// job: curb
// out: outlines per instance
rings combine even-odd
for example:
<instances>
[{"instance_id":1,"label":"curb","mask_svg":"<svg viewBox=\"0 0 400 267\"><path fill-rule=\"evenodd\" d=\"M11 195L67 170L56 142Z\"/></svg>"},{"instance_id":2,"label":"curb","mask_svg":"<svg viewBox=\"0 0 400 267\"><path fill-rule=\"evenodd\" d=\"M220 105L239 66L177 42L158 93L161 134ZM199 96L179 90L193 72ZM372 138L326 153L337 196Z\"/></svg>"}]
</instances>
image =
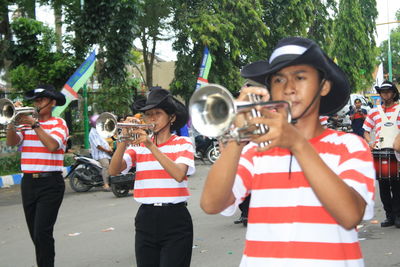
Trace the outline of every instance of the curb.
<instances>
[{"instance_id":1,"label":"curb","mask_svg":"<svg viewBox=\"0 0 400 267\"><path fill-rule=\"evenodd\" d=\"M10 175L0 176L0 188L7 188L13 185L20 184L23 174L21 173L17 173L19 174L14 174ZM71 168L71 166L66 166L68 167L63 167L63 177L65 178Z\"/></svg>"}]
</instances>

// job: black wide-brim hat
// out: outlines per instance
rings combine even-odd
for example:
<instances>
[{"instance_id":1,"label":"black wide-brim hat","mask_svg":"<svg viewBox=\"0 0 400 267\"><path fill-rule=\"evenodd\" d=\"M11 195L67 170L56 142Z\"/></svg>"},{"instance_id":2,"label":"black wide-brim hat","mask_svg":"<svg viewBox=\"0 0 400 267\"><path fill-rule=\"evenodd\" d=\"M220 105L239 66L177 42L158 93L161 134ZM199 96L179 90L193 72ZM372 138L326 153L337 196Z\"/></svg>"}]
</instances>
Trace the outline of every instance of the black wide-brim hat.
<instances>
[{"instance_id":1,"label":"black wide-brim hat","mask_svg":"<svg viewBox=\"0 0 400 267\"><path fill-rule=\"evenodd\" d=\"M285 67L296 65L310 65L323 73L325 79L331 81L332 84L330 92L325 96L321 96L321 100L319 113L322 115L328 115L336 113L346 105L350 96L350 84L345 74L322 50L315 42L309 39L298 37L291 37L280 40L274 49L268 62L264 60L255 62L245 66L241 71L241 75L246 78L253 80L259 83L267 85L270 76Z\"/></svg>"},{"instance_id":2,"label":"black wide-brim hat","mask_svg":"<svg viewBox=\"0 0 400 267\"><path fill-rule=\"evenodd\" d=\"M171 95L169 91L160 87L152 87L144 105L139 110L143 112L152 109L156 108L160 108L167 111L169 115L175 114L176 118L171 127L171 131L176 131L180 129L188 122L189 116L187 109L184 104ZM140 105L136 105L137 107Z\"/></svg>"},{"instance_id":3,"label":"black wide-brim hat","mask_svg":"<svg viewBox=\"0 0 400 267\"><path fill-rule=\"evenodd\" d=\"M64 95L60 92L56 91L54 87L50 85L41 85L34 89L29 91L25 93L25 96L24 96L26 100L33 100L40 97L45 97L56 100L56 105L58 106L62 106L66 103L66 99Z\"/></svg>"},{"instance_id":4,"label":"black wide-brim hat","mask_svg":"<svg viewBox=\"0 0 400 267\"><path fill-rule=\"evenodd\" d=\"M392 90L395 94L394 99L392 100L397 101L399 100L399 93L397 87L391 82L386 80L380 85L382 86L375 86L375 88L378 94L379 94L383 91L381 90Z\"/></svg>"}]
</instances>

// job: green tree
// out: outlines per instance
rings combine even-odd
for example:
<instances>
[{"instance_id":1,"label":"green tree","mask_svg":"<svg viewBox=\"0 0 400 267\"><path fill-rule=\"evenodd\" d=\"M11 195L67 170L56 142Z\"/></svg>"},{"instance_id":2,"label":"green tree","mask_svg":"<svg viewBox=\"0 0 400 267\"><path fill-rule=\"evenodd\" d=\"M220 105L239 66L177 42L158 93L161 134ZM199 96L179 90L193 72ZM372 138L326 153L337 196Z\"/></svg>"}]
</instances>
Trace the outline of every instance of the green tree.
<instances>
[{"instance_id":1,"label":"green tree","mask_svg":"<svg viewBox=\"0 0 400 267\"><path fill-rule=\"evenodd\" d=\"M153 85L153 67L157 43L161 40L168 40L168 37L165 37L166 33L169 29L170 25L167 20L171 15L171 0L145 0L141 2L141 9L143 12L139 15L138 22L138 26L139 30L136 36L141 41L143 61L145 68L145 75L146 77L145 82L149 88Z\"/></svg>"},{"instance_id":2,"label":"green tree","mask_svg":"<svg viewBox=\"0 0 400 267\"><path fill-rule=\"evenodd\" d=\"M74 32L76 37L71 43L79 58L83 59L90 46L96 45L100 46L99 52L97 57L102 65L99 75L99 79L113 85L123 84L127 76L126 66L129 62L129 55L133 45L134 37L137 31L137 20L141 10L139 4L139 0L123 0L119 1L97 0L86 0L82 10L77 8L76 1L71 1L70 5L66 5L67 15L66 20L69 24L68 30Z\"/></svg>"},{"instance_id":3,"label":"green tree","mask_svg":"<svg viewBox=\"0 0 400 267\"><path fill-rule=\"evenodd\" d=\"M278 0L262 0L263 12L262 18L264 23L270 30L270 35L268 38L268 43L270 44L265 51L266 57L271 53L273 48L280 39L291 36L300 36L313 39L315 41L323 48L327 50L332 39L332 35L333 15L336 14L336 2L333 0L322 1L318 0L303 0L305 1L291 0L284 1Z\"/></svg>"},{"instance_id":4,"label":"green tree","mask_svg":"<svg viewBox=\"0 0 400 267\"><path fill-rule=\"evenodd\" d=\"M397 27L391 31L390 36L391 51L392 61L392 70L393 78L396 82L400 82L400 26ZM383 41L379 48L379 58L382 63L383 63L384 71L386 73L388 73L388 40L384 40L386 41ZM400 11L399 9L396 13L396 20L400 21Z\"/></svg>"},{"instance_id":5,"label":"green tree","mask_svg":"<svg viewBox=\"0 0 400 267\"><path fill-rule=\"evenodd\" d=\"M375 20L377 16L376 4L376 0L341 0L339 6L339 10L334 29L333 55L337 60L339 65L347 74L353 91L369 88L372 82L372 73L376 64L376 47L374 35L375 31Z\"/></svg>"},{"instance_id":6,"label":"green tree","mask_svg":"<svg viewBox=\"0 0 400 267\"><path fill-rule=\"evenodd\" d=\"M267 38L270 31L261 19L262 7L258 0L226 0L222 1L212 0L193 1L177 0L174 4L172 25L176 40L173 45L177 53L178 60L176 65L175 78L171 85L172 93L182 95L187 101L194 90L203 52L205 45L209 48L213 58L212 70L209 75L209 80L214 83L219 83L233 91L239 90L242 82L240 76L239 69L251 59L257 57L267 46Z\"/></svg>"},{"instance_id":7,"label":"green tree","mask_svg":"<svg viewBox=\"0 0 400 267\"><path fill-rule=\"evenodd\" d=\"M71 55L54 52L52 48L54 47L56 38L53 30L44 25L40 22L29 18L18 18L12 22L11 27L15 38L12 42L8 51L8 56L12 62L10 74L11 83L15 90L21 90L25 91L30 89L40 83L51 83L57 88L61 88L65 83L67 78L73 73L75 66L75 58Z\"/></svg>"}]
</instances>

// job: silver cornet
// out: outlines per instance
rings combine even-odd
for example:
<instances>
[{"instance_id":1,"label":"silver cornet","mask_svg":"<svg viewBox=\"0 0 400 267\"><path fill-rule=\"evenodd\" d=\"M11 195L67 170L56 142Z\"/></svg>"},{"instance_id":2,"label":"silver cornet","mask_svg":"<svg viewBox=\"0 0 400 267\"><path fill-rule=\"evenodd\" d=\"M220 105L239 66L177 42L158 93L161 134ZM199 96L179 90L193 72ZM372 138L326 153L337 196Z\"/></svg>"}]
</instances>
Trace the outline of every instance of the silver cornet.
<instances>
[{"instance_id":1,"label":"silver cornet","mask_svg":"<svg viewBox=\"0 0 400 267\"><path fill-rule=\"evenodd\" d=\"M32 107L15 107L12 101L8 99L4 98L0 100L0 124L4 125L13 124L14 124L17 129L22 130L27 127L30 129L31 127L26 125L20 124L18 122L21 115L30 115L36 118L38 118L38 114L36 109Z\"/></svg>"},{"instance_id":2,"label":"silver cornet","mask_svg":"<svg viewBox=\"0 0 400 267\"><path fill-rule=\"evenodd\" d=\"M223 86L216 84L208 84L196 90L192 96L189 103L189 111L194 128L201 134L210 137L220 138L222 141L235 140L238 142L245 141L250 141L250 138L255 135L262 135L268 131L268 127L262 124L252 125L248 124L246 119L241 127L235 127L234 122L238 114L243 113L248 113L252 117L257 117L261 116L260 112L254 107L259 106L277 111L284 110L289 123L291 121L290 104L285 101L270 101L266 102L261 101L260 97L253 94L249 95L250 102L236 102L231 93Z\"/></svg>"},{"instance_id":3,"label":"silver cornet","mask_svg":"<svg viewBox=\"0 0 400 267\"><path fill-rule=\"evenodd\" d=\"M154 124L147 124L125 123L121 123L117 121L117 117L111 113L105 112L100 115L96 121L96 129L100 135L104 138L109 138L116 135L118 142L128 141L132 141L137 139L137 134L132 133L133 130L142 129L146 131L148 135L153 136ZM123 131L124 128L127 131Z\"/></svg>"}]
</instances>

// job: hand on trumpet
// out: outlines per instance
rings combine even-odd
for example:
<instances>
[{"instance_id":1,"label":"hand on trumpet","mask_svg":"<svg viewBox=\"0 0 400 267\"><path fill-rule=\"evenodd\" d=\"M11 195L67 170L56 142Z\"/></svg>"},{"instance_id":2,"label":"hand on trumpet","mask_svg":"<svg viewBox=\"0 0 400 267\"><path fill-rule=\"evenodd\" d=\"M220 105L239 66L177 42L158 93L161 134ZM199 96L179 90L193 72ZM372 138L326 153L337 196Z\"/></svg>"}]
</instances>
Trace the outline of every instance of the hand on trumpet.
<instances>
[{"instance_id":1,"label":"hand on trumpet","mask_svg":"<svg viewBox=\"0 0 400 267\"><path fill-rule=\"evenodd\" d=\"M135 136L134 140L127 140L126 143L130 145L137 146L141 144L142 143L146 146L150 145L152 142L151 138L146 130L142 128L123 128L122 130L122 134L128 136ZM125 120L124 123L140 124L144 124L141 120L136 117L132 116L128 116Z\"/></svg>"}]
</instances>

